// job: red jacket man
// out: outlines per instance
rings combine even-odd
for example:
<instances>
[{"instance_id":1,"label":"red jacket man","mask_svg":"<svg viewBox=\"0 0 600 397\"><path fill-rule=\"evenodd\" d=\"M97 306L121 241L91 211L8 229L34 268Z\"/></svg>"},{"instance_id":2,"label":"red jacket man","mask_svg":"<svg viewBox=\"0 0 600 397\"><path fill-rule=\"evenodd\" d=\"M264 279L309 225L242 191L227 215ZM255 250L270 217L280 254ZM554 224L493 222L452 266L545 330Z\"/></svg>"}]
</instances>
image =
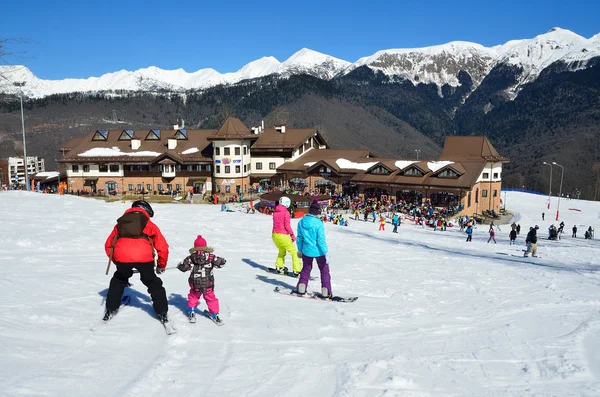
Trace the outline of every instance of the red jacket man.
<instances>
[{"instance_id":1,"label":"red jacket man","mask_svg":"<svg viewBox=\"0 0 600 397\"><path fill-rule=\"evenodd\" d=\"M167 265L169 251L167 243L159 228L149 219L155 214L148 201L138 200L117 220L117 224L105 242L105 251L115 264L117 269L111 279L106 300L106 309L104 320L107 321L115 315L119 308L125 287L129 285L129 279L133 274L134 269L138 270L142 283L147 287L152 299L153 306L161 322L168 322L167 318L168 304L166 294L162 281L157 275L163 273ZM154 252L155 248L158 254L156 274L154 268Z\"/></svg>"}]
</instances>

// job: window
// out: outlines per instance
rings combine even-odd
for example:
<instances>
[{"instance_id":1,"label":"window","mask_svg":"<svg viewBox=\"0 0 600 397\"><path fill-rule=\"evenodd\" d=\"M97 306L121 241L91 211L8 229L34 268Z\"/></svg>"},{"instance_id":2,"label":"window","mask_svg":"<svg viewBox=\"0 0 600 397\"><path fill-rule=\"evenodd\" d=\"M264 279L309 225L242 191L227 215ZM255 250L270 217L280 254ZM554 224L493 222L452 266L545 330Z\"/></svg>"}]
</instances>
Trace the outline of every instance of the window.
<instances>
[{"instance_id":1,"label":"window","mask_svg":"<svg viewBox=\"0 0 600 397\"><path fill-rule=\"evenodd\" d=\"M241 167L240 165L236 165L235 167L235 171L236 173L240 173L241 171Z\"/></svg>"},{"instance_id":2,"label":"window","mask_svg":"<svg viewBox=\"0 0 600 397\"><path fill-rule=\"evenodd\" d=\"M164 172L164 165L160 164L158 166L158 172L162 172L160 173Z\"/></svg>"},{"instance_id":3,"label":"window","mask_svg":"<svg viewBox=\"0 0 600 397\"><path fill-rule=\"evenodd\" d=\"M176 189L177 191L181 191L182 189L182 185L180 184L176 184Z\"/></svg>"},{"instance_id":4,"label":"window","mask_svg":"<svg viewBox=\"0 0 600 397\"><path fill-rule=\"evenodd\" d=\"M238 194L242 193L240 185L236 185L236 193L238 193Z\"/></svg>"},{"instance_id":5,"label":"window","mask_svg":"<svg viewBox=\"0 0 600 397\"><path fill-rule=\"evenodd\" d=\"M381 174L386 175L390 173L390 172L387 168L380 166L379 166L370 171L373 174Z\"/></svg>"},{"instance_id":6,"label":"window","mask_svg":"<svg viewBox=\"0 0 600 397\"><path fill-rule=\"evenodd\" d=\"M487 197L488 195L488 191L485 189L483 189L482 192L482 197Z\"/></svg>"},{"instance_id":7,"label":"window","mask_svg":"<svg viewBox=\"0 0 600 397\"><path fill-rule=\"evenodd\" d=\"M160 130L156 129L151 129L153 130L150 130L145 139L148 140L160 140Z\"/></svg>"},{"instance_id":8,"label":"window","mask_svg":"<svg viewBox=\"0 0 600 397\"><path fill-rule=\"evenodd\" d=\"M246 155L247 153L247 148L245 145L243 148L243 154Z\"/></svg>"},{"instance_id":9,"label":"window","mask_svg":"<svg viewBox=\"0 0 600 397\"><path fill-rule=\"evenodd\" d=\"M256 165L256 170L262 170L262 164L261 162L257 162Z\"/></svg>"},{"instance_id":10,"label":"window","mask_svg":"<svg viewBox=\"0 0 600 397\"><path fill-rule=\"evenodd\" d=\"M230 185L226 185L225 187L226 189L226 193L230 193L231 191L231 187Z\"/></svg>"},{"instance_id":11,"label":"window","mask_svg":"<svg viewBox=\"0 0 600 397\"><path fill-rule=\"evenodd\" d=\"M450 178L454 178L458 177L458 174L454 171L451 169L446 169L442 171L436 176L441 177Z\"/></svg>"},{"instance_id":12,"label":"window","mask_svg":"<svg viewBox=\"0 0 600 397\"><path fill-rule=\"evenodd\" d=\"M108 172L108 165L99 165L99 172Z\"/></svg>"},{"instance_id":13,"label":"window","mask_svg":"<svg viewBox=\"0 0 600 397\"><path fill-rule=\"evenodd\" d=\"M218 155L216 156L220 155L220 149L219 147L215 147L215 155Z\"/></svg>"},{"instance_id":14,"label":"window","mask_svg":"<svg viewBox=\"0 0 600 397\"><path fill-rule=\"evenodd\" d=\"M157 184L157 187L158 191L162 191L163 189L163 184Z\"/></svg>"},{"instance_id":15,"label":"window","mask_svg":"<svg viewBox=\"0 0 600 397\"><path fill-rule=\"evenodd\" d=\"M220 165L217 165L216 168L216 173L221 173L221 170L220 167L221 169Z\"/></svg>"},{"instance_id":16,"label":"window","mask_svg":"<svg viewBox=\"0 0 600 397\"><path fill-rule=\"evenodd\" d=\"M132 184L128 184L128 189L129 191L133 191L134 187L134 185Z\"/></svg>"},{"instance_id":17,"label":"window","mask_svg":"<svg viewBox=\"0 0 600 397\"><path fill-rule=\"evenodd\" d=\"M482 178L484 179L488 179L489 177L489 173L483 173Z\"/></svg>"},{"instance_id":18,"label":"window","mask_svg":"<svg viewBox=\"0 0 600 397\"><path fill-rule=\"evenodd\" d=\"M167 184L167 189L168 191L172 191L172 184Z\"/></svg>"},{"instance_id":19,"label":"window","mask_svg":"<svg viewBox=\"0 0 600 397\"><path fill-rule=\"evenodd\" d=\"M479 189L476 189L475 199L475 203L478 203L479 191Z\"/></svg>"},{"instance_id":20,"label":"window","mask_svg":"<svg viewBox=\"0 0 600 397\"><path fill-rule=\"evenodd\" d=\"M247 171L247 165L244 165L244 173L248 172Z\"/></svg>"},{"instance_id":21,"label":"window","mask_svg":"<svg viewBox=\"0 0 600 397\"><path fill-rule=\"evenodd\" d=\"M90 166L88 165L83 165L83 172L89 172L90 170Z\"/></svg>"},{"instance_id":22,"label":"window","mask_svg":"<svg viewBox=\"0 0 600 397\"><path fill-rule=\"evenodd\" d=\"M211 171L211 165L206 165L206 171Z\"/></svg>"},{"instance_id":23,"label":"window","mask_svg":"<svg viewBox=\"0 0 600 397\"><path fill-rule=\"evenodd\" d=\"M193 171L193 166L191 165L187 165L186 168L187 171Z\"/></svg>"},{"instance_id":24,"label":"window","mask_svg":"<svg viewBox=\"0 0 600 397\"><path fill-rule=\"evenodd\" d=\"M499 177L499 173L493 173L493 177L494 179L498 179Z\"/></svg>"},{"instance_id":25,"label":"window","mask_svg":"<svg viewBox=\"0 0 600 397\"><path fill-rule=\"evenodd\" d=\"M111 165L109 166L110 170L110 172L119 172L120 168L118 164L116 165Z\"/></svg>"},{"instance_id":26,"label":"window","mask_svg":"<svg viewBox=\"0 0 600 397\"><path fill-rule=\"evenodd\" d=\"M238 156L240 155L240 149L239 147L235 147L234 152L235 155Z\"/></svg>"},{"instance_id":27,"label":"window","mask_svg":"<svg viewBox=\"0 0 600 397\"><path fill-rule=\"evenodd\" d=\"M304 147L302 146L300 146L299 151L299 155L302 155L304 151Z\"/></svg>"},{"instance_id":28,"label":"window","mask_svg":"<svg viewBox=\"0 0 600 397\"><path fill-rule=\"evenodd\" d=\"M92 139L92 141L107 141L108 137L108 130L97 130Z\"/></svg>"},{"instance_id":29,"label":"window","mask_svg":"<svg viewBox=\"0 0 600 397\"><path fill-rule=\"evenodd\" d=\"M185 129L180 129L175 135L175 139L178 140L187 140L187 130Z\"/></svg>"},{"instance_id":30,"label":"window","mask_svg":"<svg viewBox=\"0 0 600 397\"><path fill-rule=\"evenodd\" d=\"M404 175L413 176L422 176L424 175L423 172L418 169L414 167L410 168L404 172Z\"/></svg>"},{"instance_id":31,"label":"window","mask_svg":"<svg viewBox=\"0 0 600 397\"><path fill-rule=\"evenodd\" d=\"M77 173L79 172L79 166L77 165L72 165L72 172Z\"/></svg>"},{"instance_id":32,"label":"window","mask_svg":"<svg viewBox=\"0 0 600 397\"><path fill-rule=\"evenodd\" d=\"M497 197L497 190L494 190L493 193L493 197Z\"/></svg>"},{"instance_id":33,"label":"window","mask_svg":"<svg viewBox=\"0 0 600 397\"><path fill-rule=\"evenodd\" d=\"M224 154L225 156L229 156L230 154L230 149L229 147L225 147L224 150Z\"/></svg>"},{"instance_id":34,"label":"window","mask_svg":"<svg viewBox=\"0 0 600 397\"><path fill-rule=\"evenodd\" d=\"M141 184L137 184L137 189L138 191L142 191L143 185Z\"/></svg>"},{"instance_id":35,"label":"window","mask_svg":"<svg viewBox=\"0 0 600 397\"><path fill-rule=\"evenodd\" d=\"M152 191L153 189L152 184L146 184L146 190L148 191Z\"/></svg>"},{"instance_id":36,"label":"window","mask_svg":"<svg viewBox=\"0 0 600 397\"><path fill-rule=\"evenodd\" d=\"M276 163L274 162L270 162L269 165L269 169L271 170L275 170L276 168Z\"/></svg>"},{"instance_id":37,"label":"window","mask_svg":"<svg viewBox=\"0 0 600 397\"><path fill-rule=\"evenodd\" d=\"M471 192L468 192L468 198L467 207L470 207L471 205Z\"/></svg>"},{"instance_id":38,"label":"window","mask_svg":"<svg viewBox=\"0 0 600 397\"><path fill-rule=\"evenodd\" d=\"M182 165L178 164L174 167L176 167L176 171L179 172L181 171L181 166Z\"/></svg>"},{"instance_id":39,"label":"window","mask_svg":"<svg viewBox=\"0 0 600 397\"><path fill-rule=\"evenodd\" d=\"M123 130L119 138L119 141L131 140L133 136L134 132L133 130Z\"/></svg>"},{"instance_id":40,"label":"window","mask_svg":"<svg viewBox=\"0 0 600 397\"><path fill-rule=\"evenodd\" d=\"M230 173L230 166L226 165L228 166L225 166L225 173L228 174Z\"/></svg>"}]
</instances>

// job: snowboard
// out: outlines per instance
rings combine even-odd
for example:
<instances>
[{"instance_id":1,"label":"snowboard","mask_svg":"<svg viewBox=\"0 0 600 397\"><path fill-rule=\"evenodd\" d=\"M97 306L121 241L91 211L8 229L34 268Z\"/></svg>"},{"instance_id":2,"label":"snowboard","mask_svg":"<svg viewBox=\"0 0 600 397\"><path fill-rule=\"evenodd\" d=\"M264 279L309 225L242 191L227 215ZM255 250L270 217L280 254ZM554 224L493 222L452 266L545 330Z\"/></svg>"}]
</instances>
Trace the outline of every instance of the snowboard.
<instances>
[{"instance_id":1,"label":"snowboard","mask_svg":"<svg viewBox=\"0 0 600 397\"><path fill-rule=\"evenodd\" d=\"M356 296L334 296L330 298L325 297L321 293L317 292L308 292L302 295L298 294L296 290L285 288L275 287L274 291L281 294L291 296L307 299L326 301L341 302L354 302L359 298Z\"/></svg>"},{"instance_id":2,"label":"snowboard","mask_svg":"<svg viewBox=\"0 0 600 397\"><path fill-rule=\"evenodd\" d=\"M276 268L268 267L263 268L268 272L273 274L282 275L297 279L300 277L298 276L293 276L295 275L291 272L289 272L287 267L284 267L284 274L282 274L278 273ZM310 276L309 279L310 280L314 280L317 278L315 277Z\"/></svg>"},{"instance_id":3,"label":"snowboard","mask_svg":"<svg viewBox=\"0 0 600 397\"><path fill-rule=\"evenodd\" d=\"M123 307L128 306L132 298L128 295L124 295L121 299L119 308L115 314L107 320L105 321L102 319L90 327L91 332L92 331L96 331L97 330L104 325L108 323L120 312Z\"/></svg>"}]
</instances>

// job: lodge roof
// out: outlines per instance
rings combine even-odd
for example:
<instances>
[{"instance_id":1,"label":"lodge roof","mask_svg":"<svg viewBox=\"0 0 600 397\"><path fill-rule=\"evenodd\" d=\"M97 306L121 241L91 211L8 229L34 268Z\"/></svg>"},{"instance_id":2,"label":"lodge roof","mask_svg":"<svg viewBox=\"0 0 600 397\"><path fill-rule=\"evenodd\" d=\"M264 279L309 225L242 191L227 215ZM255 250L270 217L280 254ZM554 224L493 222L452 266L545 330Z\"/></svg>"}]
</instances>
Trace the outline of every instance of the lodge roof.
<instances>
[{"instance_id":1,"label":"lodge roof","mask_svg":"<svg viewBox=\"0 0 600 397\"><path fill-rule=\"evenodd\" d=\"M464 162L469 161L481 161L504 162L509 162L508 158L501 156L496 150L486 136L446 136L440 160L459 160Z\"/></svg>"},{"instance_id":2,"label":"lodge roof","mask_svg":"<svg viewBox=\"0 0 600 397\"><path fill-rule=\"evenodd\" d=\"M228 117L224 123L217 132L213 135L208 138L211 140L220 140L257 139L256 135L252 133L248 127L244 125L240 119L233 117Z\"/></svg>"}]
</instances>

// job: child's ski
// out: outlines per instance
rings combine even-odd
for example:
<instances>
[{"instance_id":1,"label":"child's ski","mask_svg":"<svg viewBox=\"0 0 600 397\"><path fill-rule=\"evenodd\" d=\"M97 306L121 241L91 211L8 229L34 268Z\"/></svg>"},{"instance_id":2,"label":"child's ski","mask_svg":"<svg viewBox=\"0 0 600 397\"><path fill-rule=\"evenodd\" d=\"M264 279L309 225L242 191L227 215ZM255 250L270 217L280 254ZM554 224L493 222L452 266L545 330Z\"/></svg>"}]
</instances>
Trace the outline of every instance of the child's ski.
<instances>
[{"instance_id":1,"label":"child's ski","mask_svg":"<svg viewBox=\"0 0 600 397\"><path fill-rule=\"evenodd\" d=\"M214 317L206 310L205 310L201 312L198 312L209 319L217 325L220 326L224 325L225 323L223 322L218 314Z\"/></svg>"},{"instance_id":2,"label":"child's ski","mask_svg":"<svg viewBox=\"0 0 600 397\"><path fill-rule=\"evenodd\" d=\"M298 279L299 277L290 272L289 271L287 267L284 268L284 272L283 274L278 272L276 268L266 267L265 266L264 270L270 273L281 275L283 275L294 278ZM317 278L312 276L308 279L312 280L314 280Z\"/></svg>"},{"instance_id":3,"label":"child's ski","mask_svg":"<svg viewBox=\"0 0 600 397\"><path fill-rule=\"evenodd\" d=\"M119 308L116 313L107 320L106 321L102 319L90 327L90 331L95 331L100 327L106 324L113 319L116 315L124 306L128 306L130 302L131 298L129 295L125 295L123 296L122 296Z\"/></svg>"},{"instance_id":4,"label":"child's ski","mask_svg":"<svg viewBox=\"0 0 600 397\"><path fill-rule=\"evenodd\" d=\"M321 293L315 292L308 292L304 294L300 294L295 290L290 289L286 288L275 287L274 291L278 293L290 296L294 296L307 299L326 301L343 302L354 302L359 298L356 296L349 296L345 297L341 296L325 297Z\"/></svg>"}]
</instances>

